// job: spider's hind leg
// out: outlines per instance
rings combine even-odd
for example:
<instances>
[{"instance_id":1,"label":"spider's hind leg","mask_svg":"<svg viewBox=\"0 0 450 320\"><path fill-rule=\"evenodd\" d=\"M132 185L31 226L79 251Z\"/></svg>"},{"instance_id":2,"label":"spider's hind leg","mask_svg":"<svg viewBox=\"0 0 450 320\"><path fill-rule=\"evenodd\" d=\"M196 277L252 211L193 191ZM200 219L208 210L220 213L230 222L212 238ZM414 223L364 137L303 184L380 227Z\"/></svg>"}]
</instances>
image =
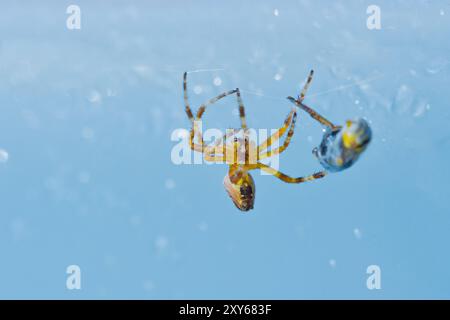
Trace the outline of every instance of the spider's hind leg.
<instances>
[{"instance_id":1,"label":"spider's hind leg","mask_svg":"<svg viewBox=\"0 0 450 320\"><path fill-rule=\"evenodd\" d=\"M324 117L311 108L302 103L290 96L286 98L297 106L297 107L306 112L314 119L323 125L328 127L333 130L334 130L338 127Z\"/></svg>"},{"instance_id":2,"label":"spider's hind leg","mask_svg":"<svg viewBox=\"0 0 450 320\"><path fill-rule=\"evenodd\" d=\"M214 104L214 103L223 98L229 95L231 95L239 91L237 90L239 89L234 89L222 93L215 97L202 104L197 111L196 120L200 120L206 110L207 106Z\"/></svg>"},{"instance_id":3,"label":"spider's hind leg","mask_svg":"<svg viewBox=\"0 0 450 320\"><path fill-rule=\"evenodd\" d=\"M287 183L301 183L310 181L325 177L327 175L327 171L320 171L308 176L302 177L298 177L294 178L287 175L271 167L261 163L259 163L255 165L254 169L260 169L268 173L273 175L279 179Z\"/></svg>"},{"instance_id":4,"label":"spider's hind leg","mask_svg":"<svg viewBox=\"0 0 450 320\"><path fill-rule=\"evenodd\" d=\"M185 72L183 76L183 85L184 97L185 111L188 117L192 124L191 135L193 144L193 139L192 135L196 136L198 141L201 145L197 145L195 150L199 152L199 147L204 144L202 135L198 129L198 125L196 121L200 121L202 116L205 111L207 106L210 105L227 96L233 94L237 92L237 89L228 91L221 94L209 100L201 105L198 110L195 118L189 104L187 90L187 72ZM203 150L203 146L201 149Z\"/></svg>"}]
</instances>

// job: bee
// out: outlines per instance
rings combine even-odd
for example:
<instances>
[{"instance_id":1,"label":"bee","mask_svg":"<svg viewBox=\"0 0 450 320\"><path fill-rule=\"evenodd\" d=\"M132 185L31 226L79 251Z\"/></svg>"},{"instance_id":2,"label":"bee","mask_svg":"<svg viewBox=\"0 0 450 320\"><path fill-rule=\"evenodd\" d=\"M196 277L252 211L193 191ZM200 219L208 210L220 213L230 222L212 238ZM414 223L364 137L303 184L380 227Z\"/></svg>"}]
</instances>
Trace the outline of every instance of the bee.
<instances>
[{"instance_id":1,"label":"bee","mask_svg":"<svg viewBox=\"0 0 450 320\"><path fill-rule=\"evenodd\" d=\"M314 72L311 70L305 86L299 96L295 99L290 96L286 98L299 108L307 113L314 119L326 127L322 140L319 146L313 149L313 153L325 170L332 172L336 172L341 171L350 167L355 163L368 146L372 138L372 131L367 121L361 118L346 121L345 126L339 126L335 125L312 109L303 103L305 96L305 92L311 83Z\"/></svg>"},{"instance_id":2,"label":"bee","mask_svg":"<svg viewBox=\"0 0 450 320\"><path fill-rule=\"evenodd\" d=\"M327 173L323 170L304 177L292 177L258 161L281 154L289 145L293 135L297 116L296 107L293 107L281 127L267 139L258 145L251 138L247 125L244 105L238 88L223 93L200 105L195 118L190 107L187 92L187 73L184 73L183 82L185 111L192 125L189 141L190 149L202 153L207 161L218 163L226 163L229 167L228 172L225 176L223 182L225 189L236 207L245 213L254 208L255 198L255 182L249 171L259 169L268 173L287 183L300 183L310 181L324 177ZM198 129L199 123L208 106L227 96L236 94L241 125L239 129L232 129L209 145L205 146L202 135ZM280 139L287 132L286 138L280 146L274 147L272 144Z\"/></svg>"}]
</instances>

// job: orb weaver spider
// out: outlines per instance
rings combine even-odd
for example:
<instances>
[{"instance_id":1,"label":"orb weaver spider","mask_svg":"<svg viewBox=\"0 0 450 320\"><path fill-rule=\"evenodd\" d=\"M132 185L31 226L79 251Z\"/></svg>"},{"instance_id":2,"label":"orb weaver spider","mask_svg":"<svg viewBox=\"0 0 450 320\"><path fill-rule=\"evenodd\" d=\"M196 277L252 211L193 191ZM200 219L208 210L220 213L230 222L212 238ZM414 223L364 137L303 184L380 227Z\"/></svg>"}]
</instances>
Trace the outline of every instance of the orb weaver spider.
<instances>
[{"instance_id":1,"label":"orb weaver spider","mask_svg":"<svg viewBox=\"0 0 450 320\"><path fill-rule=\"evenodd\" d=\"M286 98L298 107L310 115L314 119L326 127L320 146L313 149L313 153L325 169L332 172L337 172L348 168L354 164L366 149L371 140L372 134L370 127L366 120L359 118L352 120L347 120L345 126L337 126L303 103L305 97L305 93L311 82L314 73L312 69L304 88L296 100L290 96Z\"/></svg>"},{"instance_id":2,"label":"orb weaver spider","mask_svg":"<svg viewBox=\"0 0 450 320\"><path fill-rule=\"evenodd\" d=\"M189 139L190 149L202 153L207 161L218 163L226 163L230 167L223 181L226 191L237 208L245 212L253 209L255 198L255 183L249 171L259 169L268 173L287 183L301 183L321 178L326 175L326 171L321 171L305 177L291 177L269 166L259 162L259 160L271 157L280 154L288 147L294 132L297 115L296 107L293 107L281 127L267 139L258 145L251 139L247 125L244 105L238 88L224 92L202 104L199 108L195 117L192 113L188 99L187 88L187 71L183 77L183 84L185 111L192 125ZM205 147L202 134L198 131L198 123L201 119L208 106L227 96L236 94L241 126L240 128L230 130L215 142ZM287 136L281 146L273 148L272 144L283 136L288 129ZM226 142L231 138L231 143ZM303 92L306 93L306 85Z\"/></svg>"}]
</instances>

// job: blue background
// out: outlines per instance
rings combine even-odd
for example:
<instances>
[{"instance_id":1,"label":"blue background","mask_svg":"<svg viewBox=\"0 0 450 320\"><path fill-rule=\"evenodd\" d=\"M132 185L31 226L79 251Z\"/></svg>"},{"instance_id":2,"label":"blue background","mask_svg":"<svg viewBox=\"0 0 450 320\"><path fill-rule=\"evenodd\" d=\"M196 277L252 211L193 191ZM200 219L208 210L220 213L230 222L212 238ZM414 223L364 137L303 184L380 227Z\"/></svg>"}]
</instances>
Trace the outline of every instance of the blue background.
<instances>
[{"instance_id":1,"label":"blue background","mask_svg":"<svg viewBox=\"0 0 450 320\"><path fill-rule=\"evenodd\" d=\"M256 298L278 299L331 298L450 298L449 213L450 99L450 1L296 1L166 1L29 1L25 2L3 1L0 6L0 148L10 156L0 162L0 298L135 298L139 299ZM225 165L173 165L169 154L176 143L169 139L174 129L190 127L182 106L182 72L207 68L224 70L189 74L190 101L195 110L201 102L225 90L241 87L250 128L278 128L291 108L285 96L295 95L312 67L316 73L306 102L337 124L359 115L369 119L375 137L365 154L352 168L319 181L297 185L286 184L273 177L254 173L257 191L255 209L247 215L237 211L221 184L227 169ZM280 156L281 170L294 176L305 175L320 169L310 150L320 142L322 127L300 112L296 133L288 150ZM220 102L205 113L204 127L223 129L239 125L234 97ZM82 290L66 290L66 267L72 264L81 266ZM72 3L81 7L81 30L66 29L66 7ZM366 289L366 268L373 264L381 266L381 290ZM381 30L368 30L366 9L371 3L381 6ZM218 76L223 82L218 86L213 83Z\"/></svg>"}]
</instances>

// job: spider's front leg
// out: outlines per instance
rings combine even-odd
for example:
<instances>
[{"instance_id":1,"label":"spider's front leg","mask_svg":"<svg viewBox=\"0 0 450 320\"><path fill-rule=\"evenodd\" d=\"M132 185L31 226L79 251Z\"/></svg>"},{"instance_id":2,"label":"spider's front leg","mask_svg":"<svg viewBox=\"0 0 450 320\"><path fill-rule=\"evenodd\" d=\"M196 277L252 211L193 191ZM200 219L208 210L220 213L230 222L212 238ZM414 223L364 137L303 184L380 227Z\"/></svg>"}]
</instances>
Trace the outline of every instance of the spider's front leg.
<instances>
[{"instance_id":1,"label":"spider's front leg","mask_svg":"<svg viewBox=\"0 0 450 320\"><path fill-rule=\"evenodd\" d=\"M288 96L287 99L297 106L299 108L306 112L314 119L323 125L330 128L331 130L335 130L340 128L341 127L335 125L324 117L312 109L301 102L301 101L297 100L290 96Z\"/></svg>"},{"instance_id":2,"label":"spider's front leg","mask_svg":"<svg viewBox=\"0 0 450 320\"><path fill-rule=\"evenodd\" d=\"M260 154L271 146L273 142L275 142L283 136L286 131L288 127L292 126L292 121L295 115L296 118L296 112L295 108L291 110L291 111L286 118L282 127L281 127L268 138L264 141L258 146L258 154Z\"/></svg>"},{"instance_id":3,"label":"spider's front leg","mask_svg":"<svg viewBox=\"0 0 450 320\"><path fill-rule=\"evenodd\" d=\"M337 128L336 126L324 117L319 114L315 111L304 104L303 105L303 101L305 98L307 90L308 90L313 78L314 72L315 71L311 70L308 77L306 82L300 94L297 99L292 98L294 97L288 96L287 99L293 103L298 107L309 114L311 117L323 125L327 126L333 130Z\"/></svg>"},{"instance_id":4,"label":"spider's front leg","mask_svg":"<svg viewBox=\"0 0 450 320\"><path fill-rule=\"evenodd\" d=\"M291 140L294 133L295 126L297 117L296 109L294 108L290 113L286 119L282 127L280 128L258 147L258 159L264 159L283 152L289 145ZM271 145L273 141L277 141L285 132L289 125L289 130L286 138L282 146L272 150L267 151L263 153L259 153L259 151L262 151L267 148Z\"/></svg>"}]
</instances>

